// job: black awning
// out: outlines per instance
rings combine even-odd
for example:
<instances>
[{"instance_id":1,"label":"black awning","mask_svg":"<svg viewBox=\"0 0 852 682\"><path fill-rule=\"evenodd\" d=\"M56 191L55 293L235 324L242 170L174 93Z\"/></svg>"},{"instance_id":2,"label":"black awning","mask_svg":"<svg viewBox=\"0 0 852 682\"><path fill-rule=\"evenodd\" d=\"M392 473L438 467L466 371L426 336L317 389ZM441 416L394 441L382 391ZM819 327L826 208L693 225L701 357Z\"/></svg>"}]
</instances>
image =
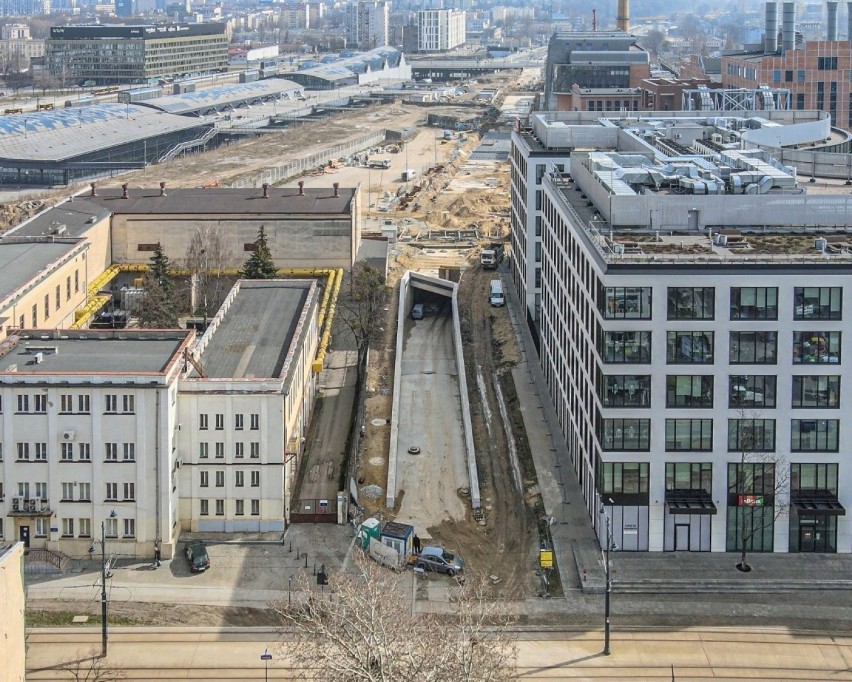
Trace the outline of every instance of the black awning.
<instances>
[{"instance_id":1,"label":"black awning","mask_svg":"<svg viewBox=\"0 0 852 682\"><path fill-rule=\"evenodd\" d=\"M846 510L839 501L837 494L830 491L817 491L803 492L799 491L792 494L791 499L792 505L799 513L842 516L846 514Z\"/></svg>"},{"instance_id":2,"label":"black awning","mask_svg":"<svg viewBox=\"0 0 852 682\"><path fill-rule=\"evenodd\" d=\"M703 490L674 490L666 492L665 499L667 505L670 513L675 514L703 514L714 515L717 513L717 509L709 493Z\"/></svg>"}]
</instances>

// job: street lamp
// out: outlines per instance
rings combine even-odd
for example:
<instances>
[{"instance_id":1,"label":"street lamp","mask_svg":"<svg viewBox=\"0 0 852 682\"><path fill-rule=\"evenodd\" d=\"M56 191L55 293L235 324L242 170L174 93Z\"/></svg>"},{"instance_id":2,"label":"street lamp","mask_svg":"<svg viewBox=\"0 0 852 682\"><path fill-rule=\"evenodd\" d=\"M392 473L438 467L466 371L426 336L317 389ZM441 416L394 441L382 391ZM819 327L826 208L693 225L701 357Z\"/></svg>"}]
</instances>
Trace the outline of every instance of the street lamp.
<instances>
[{"instance_id":1,"label":"street lamp","mask_svg":"<svg viewBox=\"0 0 852 682\"><path fill-rule=\"evenodd\" d=\"M101 553L102 557L101 566L101 596L102 634L102 658L106 658L107 654L107 643L108 639L107 624L107 593L106 589L107 569L105 550L105 520L101 521ZM89 549L90 554L94 555L95 549L94 539ZM112 519L116 517L116 513L113 509L110 513L109 518Z\"/></svg>"},{"instance_id":2,"label":"street lamp","mask_svg":"<svg viewBox=\"0 0 852 682\"><path fill-rule=\"evenodd\" d=\"M263 660L265 664L265 681L268 682L268 668L269 662L272 658L272 655L268 652L268 648L266 648L261 656L261 660Z\"/></svg>"},{"instance_id":3,"label":"street lamp","mask_svg":"<svg viewBox=\"0 0 852 682\"><path fill-rule=\"evenodd\" d=\"M605 596L605 636L603 654L607 656L611 654L610 643L610 603L612 588L610 556L610 550L617 550L618 548L613 539L610 517L607 513L603 503L601 503L599 514L605 519L606 541L604 554L606 583Z\"/></svg>"}]
</instances>

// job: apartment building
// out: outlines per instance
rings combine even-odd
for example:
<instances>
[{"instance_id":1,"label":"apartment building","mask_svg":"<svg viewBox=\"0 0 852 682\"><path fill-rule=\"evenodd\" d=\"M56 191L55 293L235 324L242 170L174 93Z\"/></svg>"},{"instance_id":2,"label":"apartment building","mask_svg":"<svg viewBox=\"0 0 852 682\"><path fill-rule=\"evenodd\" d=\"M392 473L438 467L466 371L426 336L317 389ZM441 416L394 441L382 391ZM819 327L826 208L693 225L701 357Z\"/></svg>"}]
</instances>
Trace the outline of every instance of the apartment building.
<instances>
[{"instance_id":1,"label":"apartment building","mask_svg":"<svg viewBox=\"0 0 852 682\"><path fill-rule=\"evenodd\" d=\"M349 45L364 50L370 50L375 48L389 45L390 13L390 2L383 0L355 0L347 6L347 38Z\"/></svg>"},{"instance_id":2,"label":"apartment building","mask_svg":"<svg viewBox=\"0 0 852 682\"><path fill-rule=\"evenodd\" d=\"M0 28L0 59L5 68L9 71L27 71L33 58L41 57L45 52L45 40L32 40L28 26L19 24L7 24Z\"/></svg>"},{"instance_id":3,"label":"apartment building","mask_svg":"<svg viewBox=\"0 0 852 682\"><path fill-rule=\"evenodd\" d=\"M207 74L226 70L228 65L228 40L224 23L200 24L124 25L88 25L51 27L45 51L47 70L63 84L93 82L98 85L154 83L160 78Z\"/></svg>"},{"instance_id":4,"label":"apartment building","mask_svg":"<svg viewBox=\"0 0 852 682\"><path fill-rule=\"evenodd\" d=\"M464 10L454 9L431 9L418 11L418 51L425 52L437 52L448 51L464 45L466 37L466 14Z\"/></svg>"},{"instance_id":5,"label":"apartment building","mask_svg":"<svg viewBox=\"0 0 852 682\"><path fill-rule=\"evenodd\" d=\"M744 545L753 552L852 552L852 531L845 509L852 498L852 471L842 454L852 445L852 435L842 422L845 346L844 322L852 314L847 293L852 283L852 233L835 219L847 203L844 182L818 189L798 183L795 172L760 151L716 144L715 153L689 158L717 129L686 131L693 123L662 114L596 127L553 114L540 116L537 136L543 148L535 151L524 134L515 133L513 154L537 160L536 151L574 148L564 173L549 159L537 190L540 194L540 362L591 518L599 525L601 504L612 520L616 544L624 551L737 551ZM658 154L674 139L685 141L667 154ZM531 244L532 237L513 234L513 243ZM527 219L527 233L537 223Z\"/></svg>"}]
</instances>

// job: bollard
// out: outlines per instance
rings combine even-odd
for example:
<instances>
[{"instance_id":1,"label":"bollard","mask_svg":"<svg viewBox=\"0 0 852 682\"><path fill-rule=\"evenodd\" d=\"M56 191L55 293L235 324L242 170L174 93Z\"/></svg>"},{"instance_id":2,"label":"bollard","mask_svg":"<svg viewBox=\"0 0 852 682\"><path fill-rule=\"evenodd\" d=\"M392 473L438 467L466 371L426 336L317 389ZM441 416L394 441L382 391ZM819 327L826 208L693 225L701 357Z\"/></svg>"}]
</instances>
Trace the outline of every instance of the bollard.
<instances>
[{"instance_id":1,"label":"bollard","mask_svg":"<svg viewBox=\"0 0 852 682\"><path fill-rule=\"evenodd\" d=\"M316 576L316 564L314 561L313 566L312 574L315 576Z\"/></svg>"},{"instance_id":2,"label":"bollard","mask_svg":"<svg viewBox=\"0 0 852 682\"><path fill-rule=\"evenodd\" d=\"M290 541L289 546L289 553L292 553L292 541Z\"/></svg>"},{"instance_id":3,"label":"bollard","mask_svg":"<svg viewBox=\"0 0 852 682\"><path fill-rule=\"evenodd\" d=\"M308 558L307 553L304 554L305 562L305 568L309 567L308 566Z\"/></svg>"}]
</instances>

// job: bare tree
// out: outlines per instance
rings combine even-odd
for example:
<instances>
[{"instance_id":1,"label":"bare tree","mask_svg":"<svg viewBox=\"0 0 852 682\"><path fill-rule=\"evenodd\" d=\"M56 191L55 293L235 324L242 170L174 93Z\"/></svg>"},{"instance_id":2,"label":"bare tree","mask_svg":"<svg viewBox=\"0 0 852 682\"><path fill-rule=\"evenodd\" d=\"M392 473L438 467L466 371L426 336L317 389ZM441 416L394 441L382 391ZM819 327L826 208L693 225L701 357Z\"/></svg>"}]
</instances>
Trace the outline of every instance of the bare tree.
<instances>
[{"instance_id":1,"label":"bare tree","mask_svg":"<svg viewBox=\"0 0 852 682\"><path fill-rule=\"evenodd\" d=\"M338 304L340 311L338 318L354 336L358 355L357 376L360 382L370 343L381 327L387 295L386 281L383 275L376 267L363 263L358 263L352 268L350 296L341 298Z\"/></svg>"},{"instance_id":2,"label":"bare tree","mask_svg":"<svg viewBox=\"0 0 852 682\"><path fill-rule=\"evenodd\" d=\"M223 270L233 266L234 257L221 225L204 222L197 227L187 247L185 261L185 267L191 272L200 297L200 309L205 318L218 309L224 297L224 290Z\"/></svg>"},{"instance_id":3,"label":"bare tree","mask_svg":"<svg viewBox=\"0 0 852 682\"><path fill-rule=\"evenodd\" d=\"M76 661L71 662L63 666L61 670L69 675L69 679L75 682L116 682L124 678L124 672L113 668L107 665L104 660L95 651L90 651L86 657Z\"/></svg>"},{"instance_id":4,"label":"bare tree","mask_svg":"<svg viewBox=\"0 0 852 682\"><path fill-rule=\"evenodd\" d=\"M787 497L789 493L789 466L784 457L775 452L775 421L761 419L756 413L741 409L738 418L729 425L729 432L733 428L733 443L729 435L729 446L736 445L741 458L736 467L736 474L733 481L729 481L729 493L736 495L737 530L738 534L737 543L740 554L740 561L736 566L739 571L748 572L751 568L747 561L747 551L765 548L762 541L766 532L773 533L776 520L788 512Z\"/></svg>"},{"instance_id":5,"label":"bare tree","mask_svg":"<svg viewBox=\"0 0 852 682\"><path fill-rule=\"evenodd\" d=\"M452 588L453 612L445 615L415 614L410 599L411 591L406 579L370 560L365 554L357 552L350 571L338 571L329 575L329 588L320 594L309 584L307 573L299 578L300 592L305 598L275 605L275 609L288 627L283 644L284 654L302 678L336 681L395 682L399 680L495 682L515 678L516 647L508 632L512 622L498 602L486 599L487 586L483 580L469 580Z\"/></svg>"}]
</instances>

